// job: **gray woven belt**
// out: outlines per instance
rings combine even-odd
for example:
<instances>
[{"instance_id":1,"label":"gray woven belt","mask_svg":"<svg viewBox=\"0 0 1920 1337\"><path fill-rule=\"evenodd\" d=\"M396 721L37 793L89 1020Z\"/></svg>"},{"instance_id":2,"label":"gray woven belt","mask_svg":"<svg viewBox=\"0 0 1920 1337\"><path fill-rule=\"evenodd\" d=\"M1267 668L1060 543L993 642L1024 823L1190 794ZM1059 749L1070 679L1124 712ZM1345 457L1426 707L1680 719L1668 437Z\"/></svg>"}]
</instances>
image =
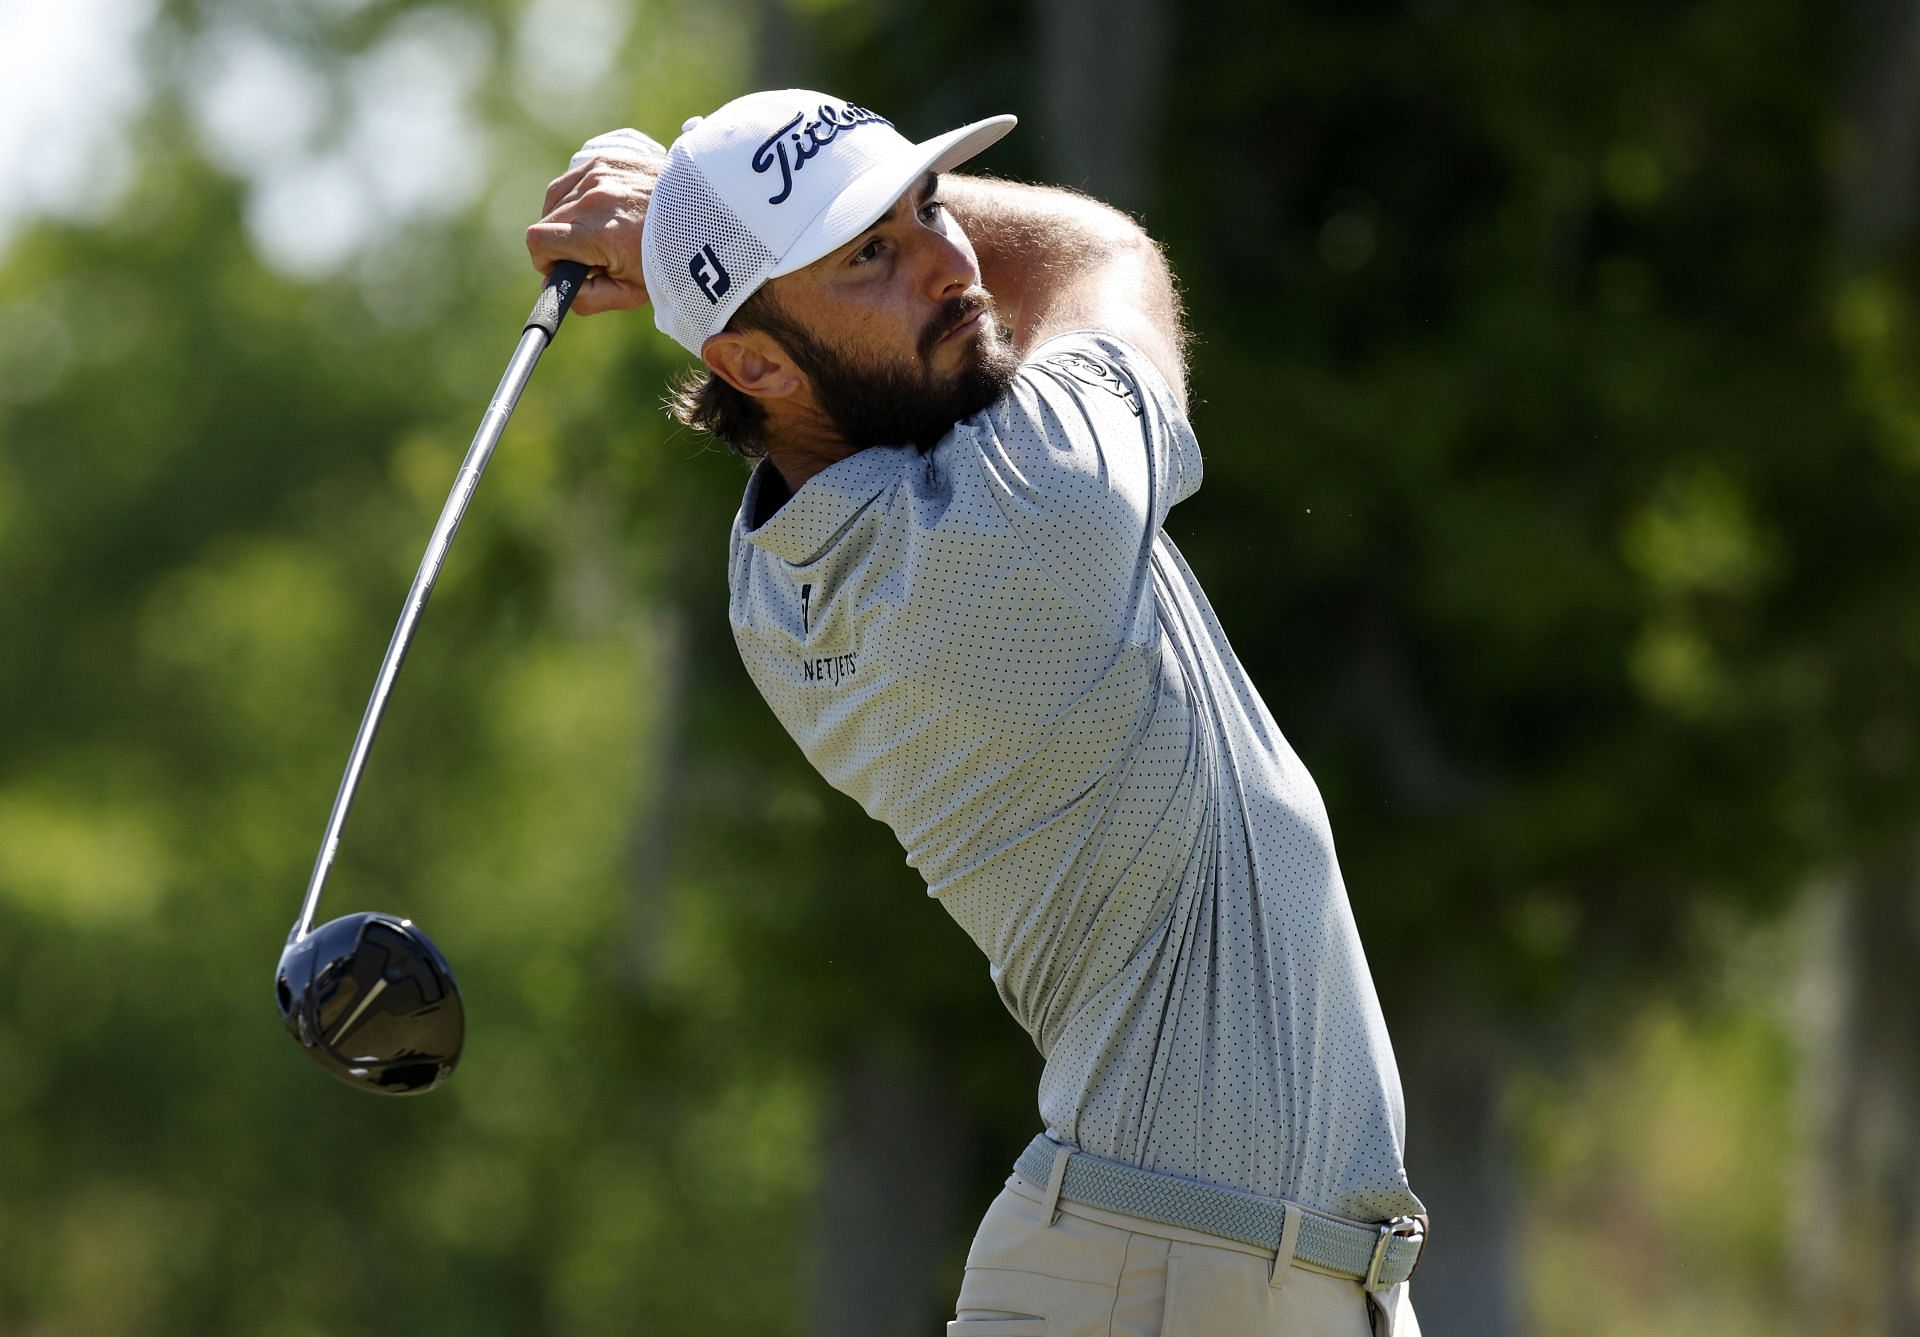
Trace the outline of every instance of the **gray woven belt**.
<instances>
[{"instance_id":1,"label":"gray woven belt","mask_svg":"<svg viewBox=\"0 0 1920 1337\"><path fill-rule=\"evenodd\" d=\"M1280 1249L1289 1204L1223 1186L1147 1170L1079 1151L1042 1135L1035 1138L1016 1161L1015 1169L1025 1180L1044 1189L1050 1186L1057 1154L1069 1157L1059 1188L1060 1198L1271 1250ZM1427 1235L1424 1218L1404 1217L1372 1227L1341 1222L1295 1206L1292 1211L1298 1222L1293 1259L1362 1283L1368 1291L1378 1291L1408 1279L1416 1267Z\"/></svg>"}]
</instances>

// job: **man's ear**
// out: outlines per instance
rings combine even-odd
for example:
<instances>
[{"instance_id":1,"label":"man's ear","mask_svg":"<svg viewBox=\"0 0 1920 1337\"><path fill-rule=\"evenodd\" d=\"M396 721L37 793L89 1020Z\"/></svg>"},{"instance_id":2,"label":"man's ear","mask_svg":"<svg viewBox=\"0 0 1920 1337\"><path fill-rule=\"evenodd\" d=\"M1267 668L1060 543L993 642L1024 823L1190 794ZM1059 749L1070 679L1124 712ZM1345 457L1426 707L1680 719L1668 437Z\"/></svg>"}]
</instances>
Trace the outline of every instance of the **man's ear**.
<instances>
[{"instance_id":1,"label":"man's ear","mask_svg":"<svg viewBox=\"0 0 1920 1337\"><path fill-rule=\"evenodd\" d=\"M742 333L723 331L710 337L702 347L702 358L713 372L741 393L762 400L789 398L803 389L804 378L785 351L766 332L756 330Z\"/></svg>"}]
</instances>

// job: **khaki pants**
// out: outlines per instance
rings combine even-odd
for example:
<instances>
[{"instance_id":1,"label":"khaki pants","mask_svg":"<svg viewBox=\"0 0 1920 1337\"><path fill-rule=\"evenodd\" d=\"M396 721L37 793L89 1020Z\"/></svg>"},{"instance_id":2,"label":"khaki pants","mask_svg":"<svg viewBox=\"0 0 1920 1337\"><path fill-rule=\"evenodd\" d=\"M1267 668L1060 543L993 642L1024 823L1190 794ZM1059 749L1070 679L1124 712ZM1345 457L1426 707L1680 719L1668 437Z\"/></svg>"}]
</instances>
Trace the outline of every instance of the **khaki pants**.
<instances>
[{"instance_id":1,"label":"khaki pants","mask_svg":"<svg viewBox=\"0 0 1920 1337\"><path fill-rule=\"evenodd\" d=\"M1420 1337L1403 1284L1370 1299L1358 1283L1293 1265L1274 1276L1275 1252L1062 1199L1051 1225L1042 1219L1044 1190L1015 1174L990 1206L969 1252L954 1322L947 1326L948 1337Z\"/></svg>"}]
</instances>

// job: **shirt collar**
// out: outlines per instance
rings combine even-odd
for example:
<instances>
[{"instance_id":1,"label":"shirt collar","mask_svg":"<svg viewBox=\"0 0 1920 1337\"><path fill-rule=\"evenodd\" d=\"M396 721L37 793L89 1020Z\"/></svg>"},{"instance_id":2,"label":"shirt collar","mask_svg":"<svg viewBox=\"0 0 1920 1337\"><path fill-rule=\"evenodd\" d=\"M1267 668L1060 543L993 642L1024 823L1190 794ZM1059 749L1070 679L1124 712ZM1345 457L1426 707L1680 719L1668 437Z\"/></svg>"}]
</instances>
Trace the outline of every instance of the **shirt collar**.
<instances>
[{"instance_id":1,"label":"shirt collar","mask_svg":"<svg viewBox=\"0 0 1920 1337\"><path fill-rule=\"evenodd\" d=\"M746 539L755 546L794 564L805 564L817 558L866 506L891 486L918 455L908 447L873 447L861 450L812 476L770 519L756 529L749 527L760 503L762 484L773 469L772 461L763 459L750 476L737 521Z\"/></svg>"}]
</instances>

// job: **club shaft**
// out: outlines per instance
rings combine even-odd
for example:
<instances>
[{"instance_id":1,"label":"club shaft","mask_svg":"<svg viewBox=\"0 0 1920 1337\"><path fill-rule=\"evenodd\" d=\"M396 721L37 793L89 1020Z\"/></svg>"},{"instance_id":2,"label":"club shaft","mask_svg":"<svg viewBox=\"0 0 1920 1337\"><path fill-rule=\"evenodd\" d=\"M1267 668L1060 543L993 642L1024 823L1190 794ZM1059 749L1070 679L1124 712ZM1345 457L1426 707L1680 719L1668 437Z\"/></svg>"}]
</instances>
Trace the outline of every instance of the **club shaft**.
<instances>
[{"instance_id":1,"label":"club shaft","mask_svg":"<svg viewBox=\"0 0 1920 1337\"><path fill-rule=\"evenodd\" d=\"M309 932L386 704L446 555L475 490L519 398L577 289L584 270L578 266L562 266L557 269L524 331L471 442L414 577L402 611L382 661L331 810L300 913L288 940L299 941Z\"/></svg>"}]
</instances>

